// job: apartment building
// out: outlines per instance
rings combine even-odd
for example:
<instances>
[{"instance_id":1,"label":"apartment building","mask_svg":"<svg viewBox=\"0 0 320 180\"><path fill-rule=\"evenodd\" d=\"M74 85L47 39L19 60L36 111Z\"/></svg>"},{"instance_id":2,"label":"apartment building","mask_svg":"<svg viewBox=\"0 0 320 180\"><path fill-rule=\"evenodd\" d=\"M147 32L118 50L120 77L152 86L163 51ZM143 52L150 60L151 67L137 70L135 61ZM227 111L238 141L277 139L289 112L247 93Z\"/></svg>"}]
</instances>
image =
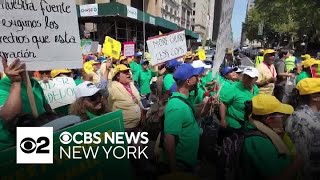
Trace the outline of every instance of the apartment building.
<instances>
[{"instance_id":1,"label":"apartment building","mask_svg":"<svg viewBox=\"0 0 320 180\"><path fill-rule=\"evenodd\" d=\"M192 0L192 21L193 25L192 26L192 30L199 34L202 40L206 40L207 38L209 23L210 16L209 12L210 4L210 0L200 0L202 1L196 0Z\"/></svg>"}]
</instances>

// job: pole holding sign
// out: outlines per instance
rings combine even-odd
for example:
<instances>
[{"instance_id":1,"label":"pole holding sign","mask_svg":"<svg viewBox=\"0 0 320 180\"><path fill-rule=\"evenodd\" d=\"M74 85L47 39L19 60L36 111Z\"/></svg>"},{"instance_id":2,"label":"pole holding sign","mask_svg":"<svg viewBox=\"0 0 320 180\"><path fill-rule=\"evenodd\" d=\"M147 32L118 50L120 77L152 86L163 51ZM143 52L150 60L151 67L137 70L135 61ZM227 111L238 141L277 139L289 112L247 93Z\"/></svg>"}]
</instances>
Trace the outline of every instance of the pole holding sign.
<instances>
[{"instance_id":1,"label":"pole holding sign","mask_svg":"<svg viewBox=\"0 0 320 180\"><path fill-rule=\"evenodd\" d=\"M187 48L186 41L185 31L181 31L177 32L164 34L158 36L152 37L147 41L148 48L151 55L151 64L154 65L162 63L169 60L184 56L187 52Z\"/></svg>"},{"instance_id":2,"label":"pole holding sign","mask_svg":"<svg viewBox=\"0 0 320 180\"><path fill-rule=\"evenodd\" d=\"M1 31L0 37L1 47L0 54L7 57L9 63L18 58L25 64L27 69L32 71L58 69L68 68L73 69L81 68L82 66L80 47L80 41L78 21L75 1L57 0L31 0L33 1L2 0L0 6L0 33ZM2 71L2 67L0 67L0 71Z\"/></svg>"}]
</instances>

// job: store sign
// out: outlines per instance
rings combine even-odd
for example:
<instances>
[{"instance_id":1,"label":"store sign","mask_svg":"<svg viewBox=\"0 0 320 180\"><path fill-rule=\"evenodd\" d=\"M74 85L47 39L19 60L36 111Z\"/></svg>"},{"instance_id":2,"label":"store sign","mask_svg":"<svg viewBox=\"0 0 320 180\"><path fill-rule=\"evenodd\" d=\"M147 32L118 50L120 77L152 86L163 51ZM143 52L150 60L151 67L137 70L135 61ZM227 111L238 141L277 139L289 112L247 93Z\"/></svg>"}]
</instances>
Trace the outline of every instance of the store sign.
<instances>
[{"instance_id":1,"label":"store sign","mask_svg":"<svg viewBox=\"0 0 320 180\"><path fill-rule=\"evenodd\" d=\"M137 9L129 6L127 6L127 17L135 19L138 19L138 13Z\"/></svg>"},{"instance_id":2,"label":"store sign","mask_svg":"<svg viewBox=\"0 0 320 180\"><path fill-rule=\"evenodd\" d=\"M89 4L85 5L80 5L80 15L81 17L96 16L98 15L98 5L96 4Z\"/></svg>"},{"instance_id":3,"label":"store sign","mask_svg":"<svg viewBox=\"0 0 320 180\"><path fill-rule=\"evenodd\" d=\"M154 17L150 17L149 21L151 25L152 24L155 25L155 18Z\"/></svg>"}]
</instances>

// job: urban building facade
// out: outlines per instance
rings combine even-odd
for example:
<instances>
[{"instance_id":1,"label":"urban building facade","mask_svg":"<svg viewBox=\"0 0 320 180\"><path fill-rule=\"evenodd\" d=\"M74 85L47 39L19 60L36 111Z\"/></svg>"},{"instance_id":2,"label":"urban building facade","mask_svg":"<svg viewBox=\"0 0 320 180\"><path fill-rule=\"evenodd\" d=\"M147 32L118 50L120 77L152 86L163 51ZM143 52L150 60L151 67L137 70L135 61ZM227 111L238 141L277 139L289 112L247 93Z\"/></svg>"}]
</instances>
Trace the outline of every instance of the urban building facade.
<instances>
[{"instance_id":1,"label":"urban building facade","mask_svg":"<svg viewBox=\"0 0 320 180\"><path fill-rule=\"evenodd\" d=\"M209 20L207 21L209 21L208 25L209 23L208 29L207 40L212 40L213 36L214 19L215 5L215 0L210 0L209 15Z\"/></svg>"},{"instance_id":2,"label":"urban building facade","mask_svg":"<svg viewBox=\"0 0 320 180\"><path fill-rule=\"evenodd\" d=\"M209 17L210 0L200 0L202 1L196 0L192 0L192 21L193 25L192 26L192 30L199 34L201 40L205 40L208 38L206 37L208 33L207 32L209 24L208 25Z\"/></svg>"}]
</instances>

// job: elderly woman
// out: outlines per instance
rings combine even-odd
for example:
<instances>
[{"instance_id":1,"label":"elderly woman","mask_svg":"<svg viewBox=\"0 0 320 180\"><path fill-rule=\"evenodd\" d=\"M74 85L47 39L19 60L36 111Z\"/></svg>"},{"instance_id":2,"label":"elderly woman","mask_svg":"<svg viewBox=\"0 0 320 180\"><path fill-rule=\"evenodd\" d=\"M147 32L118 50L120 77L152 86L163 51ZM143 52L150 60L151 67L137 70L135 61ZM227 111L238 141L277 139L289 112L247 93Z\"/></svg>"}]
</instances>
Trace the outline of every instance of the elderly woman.
<instances>
[{"instance_id":1,"label":"elderly woman","mask_svg":"<svg viewBox=\"0 0 320 180\"><path fill-rule=\"evenodd\" d=\"M112 77L112 82L109 88L109 95L108 99L109 107L114 111L118 109L121 109L123 113L124 123L127 132L138 132L140 123L141 113L141 101L139 93L132 80L132 76L128 67L122 64L121 65L116 66L113 78Z\"/></svg>"},{"instance_id":2,"label":"elderly woman","mask_svg":"<svg viewBox=\"0 0 320 180\"><path fill-rule=\"evenodd\" d=\"M86 81L77 86L75 89L75 92L77 100L70 106L69 114L74 115L80 116L81 120L84 121L95 118L95 117L100 116L107 113L108 111L106 100L102 97L101 89L97 88L92 82Z\"/></svg>"}]
</instances>

